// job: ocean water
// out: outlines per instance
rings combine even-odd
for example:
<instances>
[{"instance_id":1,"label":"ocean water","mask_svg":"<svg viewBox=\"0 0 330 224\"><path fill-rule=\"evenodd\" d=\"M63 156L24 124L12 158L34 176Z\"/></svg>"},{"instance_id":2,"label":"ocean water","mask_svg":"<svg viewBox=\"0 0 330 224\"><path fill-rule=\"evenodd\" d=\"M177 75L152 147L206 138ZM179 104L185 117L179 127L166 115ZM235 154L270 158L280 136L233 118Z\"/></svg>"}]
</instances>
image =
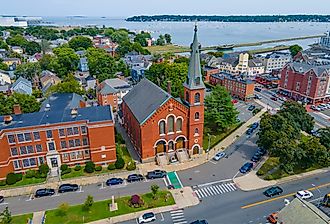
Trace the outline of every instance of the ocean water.
<instances>
[{"instance_id":1,"label":"ocean water","mask_svg":"<svg viewBox=\"0 0 330 224\"><path fill-rule=\"evenodd\" d=\"M330 23L314 23L310 22L288 23L234 23L212 22L198 22L199 34L200 43L204 46L210 46L235 43L243 43L260 41L264 40L279 39L294 37L323 34L330 29ZM44 20L60 26L86 26L90 25L95 26L103 26L118 28L126 28L133 31L147 31L151 32L153 37L157 38L161 34L168 33L172 35L173 43L188 46L192 40L194 22L126 22L124 18L98 17L44 17ZM252 48L261 48L285 44L291 44L296 43L301 45L305 48L319 40L316 39L309 39L305 40L302 40L290 42L284 42L259 46ZM246 50L251 48L249 47L245 48L240 48L240 50Z\"/></svg>"}]
</instances>

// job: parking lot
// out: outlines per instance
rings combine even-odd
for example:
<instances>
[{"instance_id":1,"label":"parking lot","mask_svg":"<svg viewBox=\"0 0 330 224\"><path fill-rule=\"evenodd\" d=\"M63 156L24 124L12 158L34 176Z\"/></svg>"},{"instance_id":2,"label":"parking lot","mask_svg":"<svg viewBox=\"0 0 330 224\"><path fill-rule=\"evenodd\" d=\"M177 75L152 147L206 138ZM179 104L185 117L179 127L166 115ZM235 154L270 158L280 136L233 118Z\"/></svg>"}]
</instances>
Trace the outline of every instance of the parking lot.
<instances>
[{"instance_id":1,"label":"parking lot","mask_svg":"<svg viewBox=\"0 0 330 224\"><path fill-rule=\"evenodd\" d=\"M251 105L255 106L255 109L260 108L261 110L261 106L256 103L253 101L249 102L245 102L243 101L237 100L237 103L234 103L235 108L237 109L239 113L238 118L240 121L245 122L250 119L253 115L252 111L248 110L248 109Z\"/></svg>"}]
</instances>

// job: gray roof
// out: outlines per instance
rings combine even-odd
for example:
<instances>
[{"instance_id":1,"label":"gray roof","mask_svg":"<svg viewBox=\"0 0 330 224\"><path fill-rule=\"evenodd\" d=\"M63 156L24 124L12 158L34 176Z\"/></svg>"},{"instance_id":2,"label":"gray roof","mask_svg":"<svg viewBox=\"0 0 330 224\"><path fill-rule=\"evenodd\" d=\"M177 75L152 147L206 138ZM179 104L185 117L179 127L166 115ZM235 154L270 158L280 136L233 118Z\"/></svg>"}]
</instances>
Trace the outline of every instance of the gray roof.
<instances>
[{"instance_id":1,"label":"gray roof","mask_svg":"<svg viewBox=\"0 0 330 224\"><path fill-rule=\"evenodd\" d=\"M119 91L120 90L127 90L131 89L131 85L129 84L125 81L121 79L117 78L112 78L114 79L108 79L104 81L98 86L97 91L102 94L106 94L115 93Z\"/></svg>"},{"instance_id":2,"label":"gray roof","mask_svg":"<svg viewBox=\"0 0 330 224\"><path fill-rule=\"evenodd\" d=\"M15 89L18 84L20 83L24 83L27 87L32 88L32 83L28 80L22 77L19 77L13 84L11 88L14 89ZM22 93L26 93L24 92L26 91L22 90L19 89L15 91L20 92L22 91Z\"/></svg>"},{"instance_id":3,"label":"gray roof","mask_svg":"<svg viewBox=\"0 0 330 224\"><path fill-rule=\"evenodd\" d=\"M278 223L293 224L328 224L330 220L330 218L319 209L315 206L309 202L298 198L295 198L285 207L278 213Z\"/></svg>"},{"instance_id":4,"label":"gray roof","mask_svg":"<svg viewBox=\"0 0 330 224\"><path fill-rule=\"evenodd\" d=\"M202 75L200 61L200 45L198 41L197 32L197 25L196 27L195 25L193 42L191 46L191 53L188 71L188 74L186 82L184 84L187 88L192 89L200 89L205 88L205 86L202 79Z\"/></svg>"},{"instance_id":5,"label":"gray roof","mask_svg":"<svg viewBox=\"0 0 330 224\"><path fill-rule=\"evenodd\" d=\"M71 115L71 110L67 109L60 111L53 111L55 110L37 112L33 113L28 113L16 115L12 115L13 121L9 124L5 124L3 121L5 116L0 116L0 131L4 129L10 129L35 126L61 123L79 121L98 122L100 121L113 120L112 116L111 107L109 106L99 106L95 107L77 108L78 114L76 117Z\"/></svg>"},{"instance_id":6,"label":"gray roof","mask_svg":"<svg viewBox=\"0 0 330 224\"><path fill-rule=\"evenodd\" d=\"M302 62L293 62L288 64L296 71L303 74L309 71L309 70L313 70L316 74L318 76L322 75L325 71L329 71L330 69L330 65L315 65Z\"/></svg>"},{"instance_id":7,"label":"gray roof","mask_svg":"<svg viewBox=\"0 0 330 224\"><path fill-rule=\"evenodd\" d=\"M40 111L45 111L46 109L46 105L49 104L50 106L50 110L55 111L60 111L64 109L70 109L79 108L80 106L80 101L84 101L83 97L75 93L55 93L50 96L42 103Z\"/></svg>"},{"instance_id":8,"label":"gray roof","mask_svg":"<svg viewBox=\"0 0 330 224\"><path fill-rule=\"evenodd\" d=\"M263 66L263 64L261 60L256 58L252 59L251 58L248 62L248 66L251 67L258 67Z\"/></svg>"},{"instance_id":9,"label":"gray roof","mask_svg":"<svg viewBox=\"0 0 330 224\"><path fill-rule=\"evenodd\" d=\"M133 114L139 123L142 124L166 102L172 97L172 96L159 87L155 84L148 80L149 79L144 78L127 94L123 98L123 100L130 109Z\"/></svg>"}]
</instances>

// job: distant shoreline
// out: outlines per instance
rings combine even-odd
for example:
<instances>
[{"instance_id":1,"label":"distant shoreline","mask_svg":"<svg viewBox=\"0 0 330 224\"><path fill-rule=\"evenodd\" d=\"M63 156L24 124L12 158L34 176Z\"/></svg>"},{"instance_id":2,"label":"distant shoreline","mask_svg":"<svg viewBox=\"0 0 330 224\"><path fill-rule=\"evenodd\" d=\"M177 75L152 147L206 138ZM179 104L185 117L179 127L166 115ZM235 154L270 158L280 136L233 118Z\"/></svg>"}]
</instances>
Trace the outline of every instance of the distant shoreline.
<instances>
[{"instance_id":1,"label":"distant shoreline","mask_svg":"<svg viewBox=\"0 0 330 224\"><path fill-rule=\"evenodd\" d=\"M161 15L147 16L142 15L138 16L135 16L124 19L128 22L330 22L330 15L260 15L250 16L246 15L232 16L221 16L215 15L211 16L195 15Z\"/></svg>"}]
</instances>

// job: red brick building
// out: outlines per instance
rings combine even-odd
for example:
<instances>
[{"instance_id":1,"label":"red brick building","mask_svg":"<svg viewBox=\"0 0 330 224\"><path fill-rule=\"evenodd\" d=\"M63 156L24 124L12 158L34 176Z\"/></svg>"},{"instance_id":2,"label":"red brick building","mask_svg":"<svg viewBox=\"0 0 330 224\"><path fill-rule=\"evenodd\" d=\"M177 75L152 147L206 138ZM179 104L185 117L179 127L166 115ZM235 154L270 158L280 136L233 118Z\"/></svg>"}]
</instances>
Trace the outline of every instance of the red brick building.
<instances>
[{"instance_id":1,"label":"red brick building","mask_svg":"<svg viewBox=\"0 0 330 224\"><path fill-rule=\"evenodd\" d=\"M210 78L210 84L215 85L219 85L224 86L231 95L231 96L236 97L242 100L248 100L254 98L254 92L255 82L250 79L244 78L239 77L241 76L234 76L227 73L222 72L220 73L211 75Z\"/></svg>"},{"instance_id":2,"label":"red brick building","mask_svg":"<svg viewBox=\"0 0 330 224\"><path fill-rule=\"evenodd\" d=\"M12 172L20 173L30 169L37 169L40 164L47 163L51 169L52 174L57 174L61 164L75 165L78 164L84 165L86 161L92 161L100 165L105 165L116 161L116 154L114 134L114 124L112 111L110 106L79 108L83 105L80 100L77 94L56 94L51 96L53 99L48 100L43 106L39 112L23 114L20 113L19 107L15 107L15 114L6 116L0 116L0 178L5 178L7 173Z\"/></svg>"},{"instance_id":3,"label":"red brick building","mask_svg":"<svg viewBox=\"0 0 330 224\"><path fill-rule=\"evenodd\" d=\"M191 156L202 153L204 118L204 97L205 87L202 78L200 63L200 58L199 45L197 37L197 28L196 26L192 47L188 75L187 80L184 84L184 99L173 98L170 93L165 91L147 79L143 79L123 98L122 109L122 116L123 124L134 146L142 161L154 161L156 158L159 164L165 164L176 158L180 161L184 161Z\"/></svg>"},{"instance_id":4,"label":"red brick building","mask_svg":"<svg viewBox=\"0 0 330 224\"><path fill-rule=\"evenodd\" d=\"M280 93L291 98L295 100L312 104L326 102L330 102L330 88L329 75L330 65L323 65L311 64L304 62L293 62L286 65L282 70L281 74L280 89L279 87Z\"/></svg>"},{"instance_id":5,"label":"red brick building","mask_svg":"<svg viewBox=\"0 0 330 224\"><path fill-rule=\"evenodd\" d=\"M214 74L216 74L220 72L219 68L207 66L204 66L203 70L204 72L204 80L205 82L209 82L210 80L210 76Z\"/></svg>"}]
</instances>

